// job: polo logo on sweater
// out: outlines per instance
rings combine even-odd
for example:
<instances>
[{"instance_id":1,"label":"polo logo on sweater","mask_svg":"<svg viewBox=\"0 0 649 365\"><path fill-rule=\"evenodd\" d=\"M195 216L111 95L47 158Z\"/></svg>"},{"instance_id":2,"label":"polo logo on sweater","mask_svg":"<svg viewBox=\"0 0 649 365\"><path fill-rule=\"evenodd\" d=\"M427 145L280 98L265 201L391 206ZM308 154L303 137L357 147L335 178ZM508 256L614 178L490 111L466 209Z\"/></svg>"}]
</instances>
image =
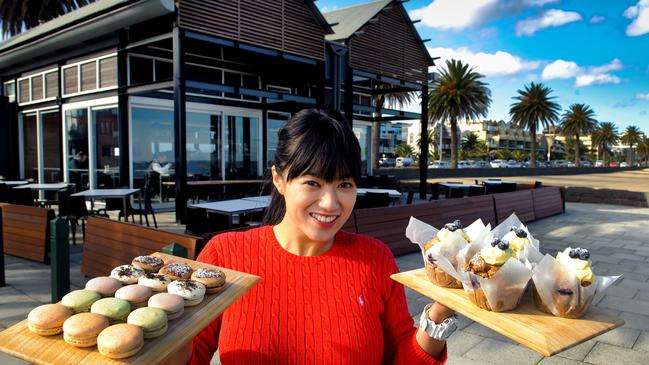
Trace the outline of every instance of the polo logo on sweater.
<instances>
[{"instance_id":1,"label":"polo logo on sweater","mask_svg":"<svg viewBox=\"0 0 649 365\"><path fill-rule=\"evenodd\" d=\"M358 300L359 305L362 307L363 307L365 303L362 295L363 294L359 295Z\"/></svg>"}]
</instances>

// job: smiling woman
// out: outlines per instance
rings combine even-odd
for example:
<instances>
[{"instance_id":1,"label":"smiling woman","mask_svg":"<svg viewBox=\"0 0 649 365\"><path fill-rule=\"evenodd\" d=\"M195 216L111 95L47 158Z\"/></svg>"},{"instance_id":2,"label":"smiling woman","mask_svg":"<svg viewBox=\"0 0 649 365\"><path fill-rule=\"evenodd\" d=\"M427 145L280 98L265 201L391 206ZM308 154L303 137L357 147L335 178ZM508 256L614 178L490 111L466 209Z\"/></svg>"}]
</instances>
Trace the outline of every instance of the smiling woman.
<instances>
[{"instance_id":1,"label":"smiling woman","mask_svg":"<svg viewBox=\"0 0 649 365\"><path fill-rule=\"evenodd\" d=\"M370 237L345 232L340 230L352 212L360 176L360 146L351 128L340 114L311 109L296 113L280 131L272 171L273 198L263 227L242 232L231 232L216 236L210 241L198 257L200 261L260 276L262 280L193 339L191 364L208 364L217 348L223 365L248 363L263 364L441 364L446 360L445 340L453 330L450 310L437 304L424 311L419 331L414 326L409 313L403 286L391 280L390 275L398 271L394 258L385 244Z\"/></svg>"}]
</instances>

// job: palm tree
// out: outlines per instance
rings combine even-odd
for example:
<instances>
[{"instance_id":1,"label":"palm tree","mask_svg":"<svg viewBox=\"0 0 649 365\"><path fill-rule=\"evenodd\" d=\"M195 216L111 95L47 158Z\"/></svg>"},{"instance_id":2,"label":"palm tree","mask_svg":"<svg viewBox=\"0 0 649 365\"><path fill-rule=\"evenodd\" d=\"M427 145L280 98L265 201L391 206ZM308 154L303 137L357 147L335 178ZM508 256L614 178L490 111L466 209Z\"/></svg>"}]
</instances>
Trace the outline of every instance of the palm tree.
<instances>
[{"instance_id":1,"label":"palm tree","mask_svg":"<svg viewBox=\"0 0 649 365\"><path fill-rule=\"evenodd\" d=\"M485 77L460 61L454 59L446 61L446 68L439 71L439 77L435 78L429 87L430 93L428 101L429 105L429 117L434 120L444 121L449 119L451 127L451 168L457 168L458 154L458 134L457 119L475 119L486 116L491 103L490 92L486 83L480 80Z\"/></svg>"},{"instance_id":2,"label":"palm tree","mask_svg":"<svg viewBox=\"0 0 649 365\"><path fill-rule=\"evenodd\" d=\"M374 93L373 98L373 104L375 108L374 116L380 118L381 116L381 111L385 104L390 108L396 107L398 108L402 108L414 101L418 94L414 92L387 92L395 87L388 84L376 84L373 88ZM380 133L380 123L375 123L373 127L371 144L372 152L372 167L374 171L378 168Z\"/></svg>"},{"instance_id":3,"label":"palm tree","mask_svg":"<svg viewBox=\"0 0 649 365\"><path fill-rule=\"evenodd\" d=\"M55 1L47 0L43 1L27 0L0 0L0 21L2 24L2 34L12 36L22 32L24 30L32 28L40 24L79 8L90 3L94 2L94 0L59 0Z\"/></svg>"},{"instance_id":4,"label":"palm tree","mask_svg":"<svg viewBox=\"0 0 649 365\"><path fill-rule=\"evenodd\" d=\"M490 153L488 144L484 141L479 140L475 145L471 153L471 157L485 159L489 154Z\"/></svg>"},{"instance_id":5,"label":"palm tree","mask_svg":"<svg viewBox=\"0 0 649 365\"><path fill-rule=\"evenodd\" d=\"M610 161L610 147L619 141L619 135L617 127L614 123L610 122L601 122L592 136L592 143L598 146L598 160L604 160L608 154ZM606 162L605 165L609 165Z\"/></svg>"},{"instance_id":6,"label":"palm tree","mask_svg":"<svg viewBox=\"0 0 649 365\"><path fill-rule=\"evenodd\" d=\"M519 128L530 130L531 151L530 154L530 167L536 167L536 133L539 126L546 128L550 125L552 125L558 120L560 107L559 104L553 101L554 97L550 95L552 89L541 84L532 82L530 85L526 85L523 90L517 90L518 95L512 98L518 101L510 105L510 114L512 123Z\"/></svg>"},{"instance_id":7,"label":"palm tree","mask_svg":"<svg viewBox=\"0 0 649 365\"><path fill-rule=\"evenodd\" d=\"M625 131L623 135L621 136L620 141L625 144L629 145L629 149L627 153L627 164L631 167L633 160L633 144L639 144L642 140L642 133L637 126L628 126Z\"/></svg>"},{"instance_id":8,"label":"palm tree","mask_svg":"<svg viewBox=\"0 0 649 365\"><path fill-rule=\"evenodd\" d=\"M529 155L526 151L520 150L516 150L511 153L511 158L519 162L521 162L523 161L529 157Z\"/></svg>"},{"instance_id":9,"label":"palm tree","mask_svg":"<svg viewBox=\"0 0 649 365\"><path fill-rule=\"evenodd\" d=\"M497 159L506 160L510 159L511 155L512 155L511 151L504 149L498 149L500 150L496 150L495 152Z\"/></svg>"},{"instance_id":10,"label":"palm tree","mask_svg":"<svg viewBox=\"0 0 649 365\"><path fill-rule=\"evenodd\" d=\"M646 168L649 164L649 138L645 137L637 146L637 152L643 157L644 163L644 165Z\"/></svg>"},{"instance_id":11,"label":"palm tree","mask_svg":"<svg viewBox=\"0 0 649 365\"><path fill-rule=\"evenodd\" d=\"M470 152L474 150L477 145L479 141L478 136L476 133L472 132L468 132L462 139L461 146L462 149L467 151Z\"/></svg>"},{"instance_id":12,"label":"palm tree","mask_svg":"<svg viewBox=\"0 0 649 365\"><path fill-rule=\"evenodd\" d=\"M410 145L403 143L404 144L400 144L394 148L393 152L400 157L407 157L412 156L416 153L415 152L414 148Z\"/></svg>"},{"instance_id":13,"label":"palm tree","mask_svg":"<svg viewBox=\"0 0 649 365\"><path fill-rule=\"evenodd\" d=\"M565 111L562 117L561 126L562 133L567 137L574 136L576 141L575 146L575 166L580 167L580 135L585 135L594 131L597 126L597 122L594 117L595 113L590 107L584 104L575 103L571 105L567 111Z\"/></svg>"},{"instance_id":14,"label":"palm tree","mask_svg":"<svg viewBox=\"0 0 649 365\"><path fill-rule=\"evenodd\" d=\"M436 144L436 138L437 132L433 129L428 129L427 136L428 143L429 149L429 156L437 150L435 148ZM420 133L420 137L419 137L416 142L417 148L420 153L421 149L421 145L422 139Z\"/></svg>"}]
</instances>

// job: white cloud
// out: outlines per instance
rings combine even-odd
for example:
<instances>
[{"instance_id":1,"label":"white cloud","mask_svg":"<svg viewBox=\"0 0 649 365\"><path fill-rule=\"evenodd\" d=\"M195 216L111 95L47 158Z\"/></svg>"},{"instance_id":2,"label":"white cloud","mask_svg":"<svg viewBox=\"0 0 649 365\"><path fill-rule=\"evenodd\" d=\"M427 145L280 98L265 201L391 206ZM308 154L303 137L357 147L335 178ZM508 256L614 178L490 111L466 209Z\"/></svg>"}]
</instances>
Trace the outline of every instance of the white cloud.
<instances>
[{"instance_id":1,"label":"white cloud","mask_svg":"<svg viewBox=\"0 0 649 365\"><path fill-rule=\"evenodd\" d=\"M544 80L557 79L565 79L572 78L576 76L580 69L578 65L574 62L570 61L565 61L560 59L553 62L545 67L542 73L542 77Z\"/></svg>"},{"instance_id":2,"label":"white cloud","mask_svg":"<svg viewBox=\"0 0 649 365\"><path fill-rule=\"evenodd\" d=\"M487 76L495 76L510 75L525 71L536 69L540 67L541 62L535 61L524 60L516 56L504 51L497 51L494 53L474 52L465 47L455 49L449 48L427 48L432 57L440 57L438 64L443 66L446 60L457 59L467 63L478 72Z\"/></svg>"},{"instance_id":3,"label":"white cloud","mask_svg":"<svg viewBox=\"0 0 649 365\"><path fill-rule=\"evenodd\" d=\"M460 30L474 26L481 22L483 15L497 5L497 0L435 0L423 8L415 9L410 12L411 19L420 19L422 24L432 28L444 30Z\"/></svg>"},{"instance_id":4,"label":"white cloud","mask_svg":"<svg viewBox=\"0 0 649 365\"><path fill-rule=\"evenodd\" d=\"M605 84L618 84L621 82L620 78L614 75L609 74L605 73L606 74L586 74L577 76L575 86L579 87L583 87L587 86Z\"/></svg>"},{"instance_id":5,"label":"white cloud","mask_svg":"<svg viewBox=\"0 0 649 365\"><path fill-rule=\"evenodd\" d=\"M557 60L547 65L542 72L542 77L544 80L559 79L569 79L575 77L575 87L584 87L593 85L608 84L619 84L622 80L617 76L609 72L621 70L624 66L619 59L615 58L610 63L599 66L581 67L573 61Z\"/></svg>"},{"instance_id":6,"label":"white cloud","mask_svg":"<svg viewBox=\"0 0 649 365\"><path fill-rule=\"evenodd\" d=\"M561 0L510 0L506 1L498 0L432 0L429 4L423 7L412 10L409 14L412 19L420 19L422 25L441 30L456 30L456 31L481 25L507 14L515 14L531 7L541 7L547 4L557 3Z\"/></svg>"},{"instance_id":7,"label":"white cloud","mask_svg":"<svg viewBox=\"0 0 649 365\"><path fill-rule=\"evenodd\" d=\"M626 18L634 20L626 27L626 34L629 36L640 36L644 34L649 33L649 0L640 0L637 4L626 9L623 14Z\"/></svg>"},{"instance_id":8,"label":"white cloud","mask_svg":"<svg viewBox=\"0 0 649 365\"><path fill-rule=\"evenodd\" d=\"M606 17L598 15L593 15L589 20L589 24L599 24L605 21L606 19Z\"/></svg>"},{"instance_id":9,"label":"white cloud","mask_svg":"<svg viewBox=\"0 0 649 365\"><path fill-rule=\"evenodd\" d=\"M576 12L572 12L555 9L550 9L537 16L533 16L517 22L516 27L516 36L528 35L532 35L538 31L550 27L558 27L573 22L582 20L582 16Z\"/></svg>"},{"instance_id":10,"label":"white cloud","mask_svg":"<svg viewBox=\"0 0 649 365\"><path fill-rule=\"evenodd\" d=\"M637 93L635 97L636 97L636 99L649 101L649 93Z\"/></svg>"}]
</instances>

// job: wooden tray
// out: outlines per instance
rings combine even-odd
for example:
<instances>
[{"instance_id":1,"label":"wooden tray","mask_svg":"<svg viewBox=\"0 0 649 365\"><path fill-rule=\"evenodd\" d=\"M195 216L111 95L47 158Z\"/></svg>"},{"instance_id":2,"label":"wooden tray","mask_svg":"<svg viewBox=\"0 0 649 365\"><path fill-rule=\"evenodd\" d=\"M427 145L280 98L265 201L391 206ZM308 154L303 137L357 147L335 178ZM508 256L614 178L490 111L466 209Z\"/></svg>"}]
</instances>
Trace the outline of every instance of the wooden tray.
<instances>
[{"instance_id":1,"label":"wooden tray","mask_svg":"<svg viewBox=\"0 0 649 365\"><path fill-rule=\"evenodd\" d=\"M391 275L392 279L410 288L503 335L518 343L530 348L545 356L551 356L624 324L623 320L613 317L594 307L590 308L584 317L577 319L569 319L557 317L540 311L536 307L529 293L525 294L519 306L514 311L500 312L493 312L482 309L474 305L466 295L463 289L452 289L444 288L434 285L428 279L424 268Z\"/></svg>"},{"instance_id":2,"label":"wooden tray","mask_svg":"<svg viewBox=\"0 0 649 365\"><path fill-rule=\"evenodd\" d=\"M215 319L229 306L258 282L260 278L256 276L227 269L220 268L226 275L226 289L219 294L207 294L203 302L195 307L186 307L184 313L180 318L170 321L167 332L158 338L145 340L144 347L135 355L129 358L116 360L105 357L98 352L97 347L83 348L78 348L64 342L62 334L45 337L31 333L28 329L26 319L0 333L0 350L16 357L38 364L68 364L72 365L87 364L134 364L151 365L160 363L172 353L189 341L208 324ZM203 267L214 268L214 266L161 253L155 253L151 255L161 257L166 264L172 262L185 262L194 268Z\"/></svg>"}]
</instances>

